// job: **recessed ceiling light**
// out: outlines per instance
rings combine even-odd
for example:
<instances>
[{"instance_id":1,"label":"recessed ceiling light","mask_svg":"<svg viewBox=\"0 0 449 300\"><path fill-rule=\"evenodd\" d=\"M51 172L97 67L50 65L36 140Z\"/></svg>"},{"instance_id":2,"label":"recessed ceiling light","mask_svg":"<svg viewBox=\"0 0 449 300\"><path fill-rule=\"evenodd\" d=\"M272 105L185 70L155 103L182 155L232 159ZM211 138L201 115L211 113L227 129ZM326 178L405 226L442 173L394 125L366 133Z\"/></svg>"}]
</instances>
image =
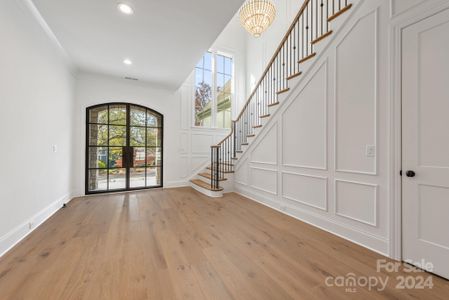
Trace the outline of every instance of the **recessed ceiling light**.
<instances>
[{"instance_id":1,"label":"recessed ceiling light","mask_svg":"<svg viewBox=\"0 0 449 300\"><path fill-rule=\"evenodd\" d=\"M122 3L119 3L118 5L118 9L123 13L128 15L132 15L134 12L133 8L130 5Z\"/></svg>"},{"instance_id":2,"label":"recessed ceiling light","mask_svg":"<svg viewBox=\"0 0 449 300\"><path fill-rule=\"evenodd\" d=\"M129 59L124 59L123 62L125 65L132 65L132 61Z\"/></svg>"}]
</instances>

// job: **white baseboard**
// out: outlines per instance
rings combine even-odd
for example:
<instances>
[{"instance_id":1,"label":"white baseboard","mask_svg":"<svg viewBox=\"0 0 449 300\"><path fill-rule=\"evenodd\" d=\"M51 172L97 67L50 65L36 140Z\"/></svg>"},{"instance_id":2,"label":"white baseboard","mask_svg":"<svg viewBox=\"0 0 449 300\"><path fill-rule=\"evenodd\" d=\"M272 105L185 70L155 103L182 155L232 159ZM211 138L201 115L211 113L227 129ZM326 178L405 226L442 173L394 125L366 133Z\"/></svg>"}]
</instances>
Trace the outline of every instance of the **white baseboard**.
<instances>
[{"instance_id":1,"label":"white baseboard","mask_svg":"<svg viewBox=\"0 0 449 300\"><path fill-rule=\"evenodd\" d=\"M17 227L0 237L0 257L2 256L10 250L22 240L37 228L56 212L65 204L71 201L74 198L67 194L54 202Z\"/></svg>"},{"instance_id":2,"label":"white baseboard","mask_svg":"<svg viewBox=\"0 0 449 300\"><path fill-rule=\"evenodd\" d=\"M273 201L259 196L244 188L236 186L235 191L236 193L268 207L269 207L289 216L333 234L361 246L385 256L389 256L388 252L389 246L389 240L382 237L376 236L366 232L363 232L357 229L351 228L332 219L328 218L302 210L300 210L290 206L285 206L279 205Z\"/></svg>"}]
</instances>

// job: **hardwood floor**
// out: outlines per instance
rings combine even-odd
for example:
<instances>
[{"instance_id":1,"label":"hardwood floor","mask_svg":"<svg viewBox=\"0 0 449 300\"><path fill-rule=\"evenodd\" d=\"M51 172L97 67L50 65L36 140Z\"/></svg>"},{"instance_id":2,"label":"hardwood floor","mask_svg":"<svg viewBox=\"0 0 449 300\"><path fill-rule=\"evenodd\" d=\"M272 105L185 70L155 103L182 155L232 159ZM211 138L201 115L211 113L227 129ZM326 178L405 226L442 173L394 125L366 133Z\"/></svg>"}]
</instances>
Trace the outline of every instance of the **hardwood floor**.
<instances>
[{"instance_id":1,"label":"hardwood floor","mask_svg":"<svg viewBox=\"0 0 449 300\"><path fill-rule=\"evenodd\" d=\"M208 198L190 188L172 189L78 198L62 209L0 260L0 299L59 299L258 299L439 299L449 299L449 282L435 276L431 277L434 285L432 289L396 289L396 276L411 276L403 270L395 273L376 272L376 260L382 256L235 194L228 194L220 199ZM326 286L326 277L346 276L349 272L361 277L374 276L389 280L386 289L380 292L374 287L371 291L366 287L355 286L355 290L347 291L344 287ZM414 273L412 278L432 276L426 273Z\"/></svg>"}]
</instances>

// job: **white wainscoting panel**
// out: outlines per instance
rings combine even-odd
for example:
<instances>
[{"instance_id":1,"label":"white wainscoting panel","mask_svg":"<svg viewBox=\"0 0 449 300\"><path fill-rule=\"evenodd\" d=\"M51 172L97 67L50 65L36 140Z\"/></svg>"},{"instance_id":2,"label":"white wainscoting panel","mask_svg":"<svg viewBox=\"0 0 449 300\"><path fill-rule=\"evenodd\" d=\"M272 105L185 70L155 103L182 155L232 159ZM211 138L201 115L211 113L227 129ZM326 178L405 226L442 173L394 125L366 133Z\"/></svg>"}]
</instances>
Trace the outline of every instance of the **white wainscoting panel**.
<instances>
[{"instance_id":1,"label":"white wainscoting panel","mask_svg":"<svg viewBox=\"0 0 449 300\"><path fill-rule=\"evenodd\" d=\"M251 155L251 163L259 163L273 165L277 165L277 148L278 144L277 129L277 122L269 130L260 140L257 145L252 149L254 149Z\"/></svg>"},{"instance_id":2,"label":"white wainscoting panel","mask_svg":"<svg viewBox=\"0 0 449 300\"><path fill-rule=\"evenodd\" d=\"M340 28L333 28L335 33L317 52L317 57L310 61L311 69L304 68L302 75L289 83L290 91L280 96L280 104L272 113L254 141L236 162L235 190L261 203L386 255L391 253L391 234L389 223L391 196L391 163L388 151L392 138L388 127L394 123L392 119L390 88L392 83L389 65L392 61L389 50L392 37L389 29L391 25L389 0L353 0L353 6L347 15L343 15ZM277 123L278 149L272 149L275 139L273 135ZM277 159L273 156L277 151Z\"/></svg>"},{"instance_id":3,"label":"white wainscoting panel","mask_svg":"<svg viewBox=\"0 0 449 300\"><path fill-rule=\"evenodd\" d=\"M248 185L248 168L247 159L245 159L236 167L234 177L234 182L238 184L244 185Z\"/></svg>"},{"instance_id":4,"label":"white wainscoting panel","mask_svg":"<svg viewBox=\"0 0 449 300\"><path fill-rule=\"evenodd\" d=\"M327 177L322 177L309 175L290 172L282 172L282 198L292 201L315 208L325 211L327 211Z\"/></svg>"},{"instance_id":5,"label":"white wainscoting panel","mask_svg":"<svg viewBox=\"0 0 449 300\"><path fill-rule=\"evenodd\" d=\"M327 60L312 77L301 92L285 111L282 119L283 140L282 151L283 166L299 167L324 170L327 169L327 71Z\"/></svg>"},{"instance_id":6,"label":"white wainscoting panel","mask_svg":"<svg viewBox=\"0 0 449 300\"><path fill-rule=\"evenodd\" d=\"M377 226L377 192L378 186L374 184L365 183L353 181L350 181L335 179L335 194L336 214L343 217L373 226Z\"/></svg>"},{"instance_id":7,"label":"white wainscoting panel","mask_svg":"<svg viewBox=\"0 0 449 300\"><path fill-rule=\"evenodd\" d=\"M250 186L258 190L274 195L277 195L277 170L268 169L264 168L250 167Z\"/></svg>"},{"instance_id":8,"label":"white wainscoting panel","mask_svg":"<svg viewBox=\"0 0 449 300\"><path fill-rule=\"evenodd\" d=\"M179 153L182 154L188 154L189 152L189 132L180 132L179 149Z\"/></svg>"},{"instance_id":9,"label":"white wainscoting panel","mask_svg":"<svg viewBox=\"0 0 449 300\"><path fill-rule=\"evenodd\" d=\"M210 146L214 144L214 136L210 134L202 134L198 133L197 135L196 133L191 135L191 150L192 154L210 154Z\"/></svg>"},{"instance_id":10,"label":"white wainscoting panel","mask_svg":"<svg viewBox=\"0 0 449 300\"><path fill-rule=\"evenodd\" d=\"M424 2L426 0L390 0L391 2L391 16L396 16L407 11L408 10Z\"/></svg>"},{"instance_id":11,"label":"white wainscoting panel","mask_svg":"<svg viewBox=\"0 0 449 300\"><path fill-rule=\"evenodd\" d=\"M180 161L179 170L179 176L185 179L186 178L191 174L191 170L189 167L189 156L185 155L187 156L180 156L180 158L179 163Z\"/></svg>"},{"instance_id":12,"label":"white wainscoting panel","mask_svg":"<svg viewBox=\"0 0 449 300\"><path fill-rule=\"evenodd\" d=\"M335 117L336 121L335 128L336 143L335 147L336 167L337 171L354 173L371 174L376 175L376 149L374 157L367 155L367 147L377 147L377 126L376 122L377 100L377 12L376 10L363 17L357 22L336 47L335 84L335 104L336 108Z\"/></svg>"},{"instance_id":13,"label":"white wainscoting panel","mask_svg":"<svg viewBox=\"0 0 449 300\"><path fill-rule=\"evenodd\" d=\"M205 155L196 155L191 157L191 168L190 173L193 174L199 170L199 168L203 167L206 162L210 161L210 157Z\"/></svg>"}]
</instances>

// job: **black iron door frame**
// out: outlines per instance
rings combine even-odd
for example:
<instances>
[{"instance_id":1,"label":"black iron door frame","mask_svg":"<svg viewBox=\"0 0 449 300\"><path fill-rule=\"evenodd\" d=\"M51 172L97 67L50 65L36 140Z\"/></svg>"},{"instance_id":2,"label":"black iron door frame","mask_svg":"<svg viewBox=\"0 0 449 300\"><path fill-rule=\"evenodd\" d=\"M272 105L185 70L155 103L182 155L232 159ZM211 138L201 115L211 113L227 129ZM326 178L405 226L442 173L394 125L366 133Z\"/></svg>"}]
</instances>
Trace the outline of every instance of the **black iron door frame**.
<instances>
[{"instance_id":1,"label":"black iron door frame","mask_svg":"<svg viewBox=\"0 0 449 300\"><path fill-rule=\"evenodd\" d=\"M150 108L141 105L123 102L109 102L86 107L86 119L85 124L86 128L85 149L85 194L97 194L128 191L150 189L163 187L164 138L164 115ZM91 124L89 112L93 109L104 106L108 107L108 124L104 124L108 126L108 143L107 148L111 147L109 144L109 120L110 106L114 105L121 105L126 106L126 145L122 147L122 155L123 167L126 171L125 179L126 183L125 188L121 189L115 189L111 190L108 188L105 190L89 190L89 163L89 148L93 147L90 143L90 134L89 129ZM154 186L136 187L131 187L130 180L131 174L131 170L134 166L134 146L131 146L131 107L135 107L143 109L147 112L150 112L154 115L160 118L160 126L158 126L158 131L160 131L160 180L159 178L160 184ZM106 158L107 164L106 162L107 181L109 181L109 167L110 163L109 150ZM145 152L145 177L147 177L147 156ZM148 149L147 140L148 138L146 133L145 135L145 151ZM146 118L148 118L148 113L146 113ZM148 181L145 179L145 185Z\"/></svg>"}]
</instances>

